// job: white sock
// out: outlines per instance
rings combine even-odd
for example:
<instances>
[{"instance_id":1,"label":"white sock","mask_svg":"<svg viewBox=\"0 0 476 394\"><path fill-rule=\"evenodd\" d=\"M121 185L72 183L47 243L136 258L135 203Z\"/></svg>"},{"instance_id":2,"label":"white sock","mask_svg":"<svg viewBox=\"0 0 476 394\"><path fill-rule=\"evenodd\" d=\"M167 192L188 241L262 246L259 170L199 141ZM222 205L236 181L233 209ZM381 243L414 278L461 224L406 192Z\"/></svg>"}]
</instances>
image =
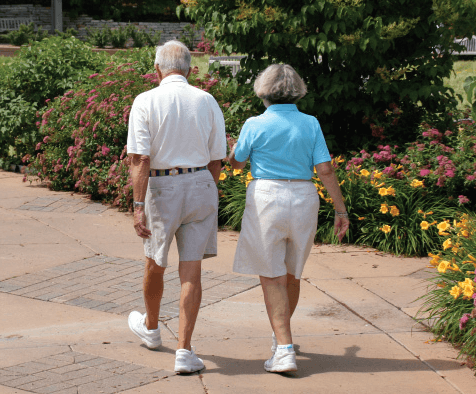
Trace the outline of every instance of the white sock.
<instances>
[{"instance_id":1,"label":"white sock","mask_svg":"<svg viewBox=\"0 0 476 394\"><path fill-rule=\"evenodd\" d=\"M284 345L278 345L277 350L289 349L293 350L294 348L293 349L293 344L288 344Z\"/></svg>"}]
</instances>

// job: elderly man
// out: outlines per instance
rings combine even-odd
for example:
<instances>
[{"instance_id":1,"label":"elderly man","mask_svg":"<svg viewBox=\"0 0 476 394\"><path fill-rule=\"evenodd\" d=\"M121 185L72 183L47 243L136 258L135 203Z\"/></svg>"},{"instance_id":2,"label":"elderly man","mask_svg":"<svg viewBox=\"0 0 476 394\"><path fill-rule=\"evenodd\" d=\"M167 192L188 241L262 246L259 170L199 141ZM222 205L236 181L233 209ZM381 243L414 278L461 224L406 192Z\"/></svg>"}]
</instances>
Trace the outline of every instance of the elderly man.
<instances>
[{"instance_id":1,"label":"elderly man","mask_svg":"<svg viewBox=\"0 0 476 394\"><path fill-rule=\"evenodd\" d=\"M179 321L179 338L174 370L179 373L190 373L204 368L202 360L196 356L191 347L191 340L201 301L201 259L217 256L217 228L218 194L216 186L221 168L221 161L226 155L226 138L223 114L214 98L209 94L188 84L187 79L190 74L191 55L185 45L177 41L170 41L157 48L155 66L161 86L139 95L135 100L130 113L127 149L132 159L132 171L134 206L134 226L138 236L144 239L144 247L146 259L143 288L146 311L144 315L136 311L131 312L128 320L129 326L148 348L154 349L162 345L158 323L160 304L163 292L163 276L167 263L168 249L175 234L179 255L179 272L181 287Z\"/></svg>"}]
</instances>

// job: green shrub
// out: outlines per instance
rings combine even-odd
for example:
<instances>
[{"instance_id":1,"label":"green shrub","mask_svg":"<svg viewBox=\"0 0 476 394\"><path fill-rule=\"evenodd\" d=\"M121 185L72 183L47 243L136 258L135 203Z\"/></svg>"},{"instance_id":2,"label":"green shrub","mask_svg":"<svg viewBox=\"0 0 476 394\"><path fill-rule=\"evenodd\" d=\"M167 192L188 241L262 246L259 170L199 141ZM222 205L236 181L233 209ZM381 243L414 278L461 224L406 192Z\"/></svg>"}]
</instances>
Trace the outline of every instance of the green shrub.
<instances>
[{"instance_id":1,"label":"green shrub","mask_svg":"<svg viewBox=\"0 0 476 394\"><path fill-rule=\"evenodd\" d=\"M0 89L3 114L0 118L0 129L2 134L0 148L0 157L3 163L12 160L19 161L23 156L33 153L37 141L37 128L35 124L36 120L34 116L35 111L42 108L46 101L62 94L75 86L76 82L85 79L89 75L103 68L108 55L92 52L89 46L72 37L64 39L56 36L52 36L39 42L32 42L30 47L22 47L17 57L8 66L8 70L0 82ZM13 103L17 103L20 107L16 108Z\"/></svg>"},{"instance_id":2,"label":"green shrub","mask_svg":"<svg viewBox=\"0 0 476 394\"><path fill-rule=\"evenodd\" d=\"M139 29L134 25L128 25L129 30L129 34L133 41L133 47L137 48L141 48L145 46L157 46L160 41L161 36L161 32L152 33L152 32L148 33L145 29Z\"/></svg>"},{"instance_id":3,"label":"green shrub","mask_svg":"<svg viewBox=\"0 0 476 394\"><path fill-rule=\"evenodd\" d=\"M87 38L87 42L94 46L99 48L103 48L109 44L111 40L111 30L109 26L105 24L102 28L92 28L94 29L87 28L88 37Z\"/></svg>"},{"instance_id":4,"label":"green shrub","mask_svg":"<svg viewBox=\"0 0 476 394\"><path fill-rule=\"evenodd\" d=\"M111 30L110 40L113 47L116 48L125 48L127 40L129 39L130 35L128 29L121 26L121 27L114 29Z\"/></svg>"},{"instance_id":5,"label":"green shrub","mask_svg":"<svg viewBox=\"0 0 476 394\"><path fill-rule=\"evenodd\" d=\"M442 245L431 254L431 264L437 270L430 280L429 292L421 298L424 302L418 316L429 325L438 338L442 338L458 346L460 350L460 355L466 354L474 360L476 356L476 308L475 281L476 253L476 243L474 235L476 231L476 218L464 214L458 220L440 223L441 234L446 238Z\"/></svg>"},{"instance_id":6,"label":"green shrub","mask_svg":"<svg viewBox=\"0 0 476 394\"><path fill-rule=\"evenodd\" d=\"M35 25L33 21L29 25L21 24L18 31L12 31L8 34L7 38L8 38L10 44L14 45L19 46L26 44L33 41L40 41L48 36L48 32L45 30L43 30L41 26L35 32Z\"/></svg>"}]
</instances>

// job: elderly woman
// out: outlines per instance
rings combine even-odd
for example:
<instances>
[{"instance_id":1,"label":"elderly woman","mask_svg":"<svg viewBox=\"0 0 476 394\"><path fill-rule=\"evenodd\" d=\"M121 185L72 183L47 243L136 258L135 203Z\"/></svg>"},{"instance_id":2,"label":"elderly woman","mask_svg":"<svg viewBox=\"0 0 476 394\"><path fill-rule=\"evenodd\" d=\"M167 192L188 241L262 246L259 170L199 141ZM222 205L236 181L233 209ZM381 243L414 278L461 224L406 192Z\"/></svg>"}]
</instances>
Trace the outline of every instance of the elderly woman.
<instances>
[{"instance_id":1,"label":"elderly woman","mask_svg":"<svg viewBox=\"0 0 476 394\"><path fill-rule=\"evenodd\" d=\"M331 164L331 159L318 121L313 117L300 112L294 104L307 93L306 85L291 66L274 64L270 66L259 75L254 85L255 94L262 99L267 109L262 115L248 119L242 128L239 139L229 157L233 169L242 169L250 157L253 180L248 187L241 232L234 261L234 272L259 275L267 311L273 331L273 356L263 364L267 372L285 372L297 370L290 325L290 319L298 303L300 288L300 279L304 265L312 247L317 225L319 198L315 187L311 180L314 168L335 203L335 233L341 241L350 225L338 182Z\"/></svg>"}]
</instances>

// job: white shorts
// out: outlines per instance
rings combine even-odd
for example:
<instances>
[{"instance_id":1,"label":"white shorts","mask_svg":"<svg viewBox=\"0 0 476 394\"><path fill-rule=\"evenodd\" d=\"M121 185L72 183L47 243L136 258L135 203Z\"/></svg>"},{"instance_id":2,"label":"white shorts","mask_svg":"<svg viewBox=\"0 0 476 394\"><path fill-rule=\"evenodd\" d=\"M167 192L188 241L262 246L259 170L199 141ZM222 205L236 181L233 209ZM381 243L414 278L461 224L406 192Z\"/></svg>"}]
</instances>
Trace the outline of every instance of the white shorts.
<instances>
[{"instance_id":1,"label":"white shorts","mask_svg":"<svg viewBox=\"0 0 476 394\"><path fill-rule=\"evenodd\" d=\"M248 187L246 197L246 205L242 223L242 227L235 256L233 271L244 274L252 274L272 278L282 276L288 273L300 279L304 266L312 247L316 231L319 206L319 198L316 188L312 182L291 182L287 181L258 179L251 182Z\"/></svg>"},{"instance_id":2,"label":"white shorts","mask_svg":"<svg viewBox=\"0 0 476 394\"><path fill-rule=\"evenodd\" d=\"M176 237L179 256L179 261L195 261L216 256L217 250L218 191L210 171L203 170L199 172L169 176L150 177L145 200L145 210L147 221L147 228L153 233L149 239L144 239L144 249L146 257L153 259L160 267L166 267L169 248L174 236Z\"/></svg>"}]
</instances>

